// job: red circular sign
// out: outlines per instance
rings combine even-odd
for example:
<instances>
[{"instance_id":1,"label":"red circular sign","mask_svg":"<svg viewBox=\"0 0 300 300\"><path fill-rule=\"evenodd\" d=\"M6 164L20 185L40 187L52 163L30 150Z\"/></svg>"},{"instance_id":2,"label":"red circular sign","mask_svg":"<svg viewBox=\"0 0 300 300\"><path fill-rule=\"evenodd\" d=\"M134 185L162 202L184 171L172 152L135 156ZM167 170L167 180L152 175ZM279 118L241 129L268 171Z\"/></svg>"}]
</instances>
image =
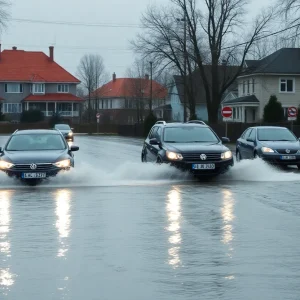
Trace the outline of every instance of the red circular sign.
<instances>
[{"instance_id":1,"label":"red circular sign","mask_svg":"<svg viewBox=\"0 0 300 300\"><path fill-rule=\"evenodd\" d=\"M288 111L288 116L291 117L296 117L298 113L298 109L295 107L289 107L287 113Z\"/></svg>"},{"instance_id":2,"label":"red circular sign","mask_svg":"<svg viewBox=\"0 0 300 300\"><path fill-rule=\"evenodd\" d=\"M232 108L227 106L228 107L223 107L222 110L222 116L225 118L230 118L232 115Z\"/></svg>"}]
</instances>

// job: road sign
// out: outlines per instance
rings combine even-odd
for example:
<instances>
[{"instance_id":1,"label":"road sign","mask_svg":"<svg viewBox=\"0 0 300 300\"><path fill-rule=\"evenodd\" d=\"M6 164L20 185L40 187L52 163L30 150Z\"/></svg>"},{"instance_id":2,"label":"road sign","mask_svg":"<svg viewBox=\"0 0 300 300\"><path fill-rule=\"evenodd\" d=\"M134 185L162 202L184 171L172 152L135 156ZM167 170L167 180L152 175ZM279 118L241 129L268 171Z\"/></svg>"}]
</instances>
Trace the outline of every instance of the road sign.
<instances>
[{"instance_id":1,"label":"road sign","mask_svg":"<svg viewBox=\"0 0 300 300\"><path fill-rule=\"evenodd\" d=\"M221 112L223 117L226 119L231 118L232 116L232 112L233 112L231 107L227 106L222 108L222 112Z\"/></svg>"},{"instance_id":2,"label":"road sign","mask_svg":"<svg viewBox=\"0 0 300 300\"><path fill-rule=\"evenodd\" d=\"M287 111L288 116L288 120L293 121L297 119L298 109L295 107L289 107Z\"/></svg>"},{"instance_id":3,"label":"road sign","mask_svg":"<svg viewBox=\"0 0 300 300\"><path fill-rule=\"evenodd\" d=\"M97 113L96 116L97 119L101 118L100 117L100 113Z\"/></svg>"}]
</instances>

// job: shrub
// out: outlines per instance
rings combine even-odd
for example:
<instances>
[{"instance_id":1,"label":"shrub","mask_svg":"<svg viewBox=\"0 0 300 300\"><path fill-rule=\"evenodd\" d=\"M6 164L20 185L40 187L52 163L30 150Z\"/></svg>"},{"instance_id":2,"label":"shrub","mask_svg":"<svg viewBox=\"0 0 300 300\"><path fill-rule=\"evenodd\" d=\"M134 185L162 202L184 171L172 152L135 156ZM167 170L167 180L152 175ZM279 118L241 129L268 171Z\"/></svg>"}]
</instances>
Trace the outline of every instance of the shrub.
<instances>
[{"instance_id":1,"label":"shrub","mask_svg":"<svg viewBox=\"0 0 300 300\"><path fill-rule=\"evenodd\" d=\"M284 120L284 111L281 103L278 101L276 96L275 95L271 95L269 101L264 108L264 114L263 118L266 123L273 123L280 122Z\"/></svg>"},{"instance_id":2,"label":"shrub","mask_svg":"<svg viewBox=\"0 0 300 300\"><path fill-rule=\"evenodd\" d=\"M42 111L38 110L29 110L27 111L23 111L21 115L20 120L23 123L33 123L40 122L44 120L44 113Z\"/></svg>"},{"instance_id":3,"label":"shrub","mask_svg":"<svg viewBox=\"0 0 300 300\"><path fill-rule=\"evenodd\" d=\"M55 124L58 124L63 122L62 118L59 112L54 112L50 119L49 120L49 124L50 128L53 128Z\"/></svg>"}]
</instances>

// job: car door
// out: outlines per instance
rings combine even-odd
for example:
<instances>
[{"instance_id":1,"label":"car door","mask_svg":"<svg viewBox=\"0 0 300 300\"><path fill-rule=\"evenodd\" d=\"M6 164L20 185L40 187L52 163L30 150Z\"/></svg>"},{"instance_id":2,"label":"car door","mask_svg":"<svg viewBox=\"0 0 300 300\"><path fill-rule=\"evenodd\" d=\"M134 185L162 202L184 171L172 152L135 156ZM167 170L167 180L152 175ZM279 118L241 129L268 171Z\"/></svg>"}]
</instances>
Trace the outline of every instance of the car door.
<instances>
[{"instance_id":1,"label":"car door","mask_svg":"<svg viewBox=\"0 0 300 300\"><path fill-rule=\"evenodd\" d=\"M155 160L155 162L158 156L158 154L160 150L160 145L152 145L151 152L152 150L152 155ZM162 128L160 127L158 127L156 131L154 133L154 138L156 138L158 142L161 142L162 134Z\"/></svg>"},{"instance_id":2,"label":"car door","mask_svg":"<svg viewBox=\"0 0 300 300\"><path fill-rule=\"evenodd\" d=\"M242 135L238 140L238 146L237 144L238 151L239 151L242 158L245 159L247 158L247 146L246 141L252 130L252 128L247 128Z\"/></svg>"},{"instance_id":3,"label":"car door","mask_svg":"<svg viewBox=\"0 0 300 300\"><path fill-rule=\"evenodd\" d=\"M151 145L150 142L151 139L156 138L156 133L159 127L155 125L149 134L148 138L146 142L146 160L150 162L155 162L157 158L157 156L155 154L155 149L156 145Z\"/></svg>"},{"instance_id":4,"label":"car door","mask_svg":"<svg viewBox=\"0 0 300 300\"><path fill-rule=\"evenodd\" d=\"M250 133L246 139L245 149L246 155L246 156L248 159L252 159L254 156L254 152L256 136L256 130L254 127L250 132Z\"/></svg>"}]
</instances>

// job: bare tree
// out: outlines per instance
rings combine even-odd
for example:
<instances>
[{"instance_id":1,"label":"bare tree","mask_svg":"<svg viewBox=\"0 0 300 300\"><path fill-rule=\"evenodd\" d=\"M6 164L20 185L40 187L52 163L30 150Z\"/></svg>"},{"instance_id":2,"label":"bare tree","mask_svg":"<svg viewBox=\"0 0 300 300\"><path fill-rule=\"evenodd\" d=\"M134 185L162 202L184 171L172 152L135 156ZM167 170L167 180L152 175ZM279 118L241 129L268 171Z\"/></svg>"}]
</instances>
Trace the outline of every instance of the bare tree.
<instances>
[{"instance_id":1,"label":"bare tree","mask_svg":"<svg viewBox=\"0 0 300 300\"><path fill-rule=\"evenodd\" d=\"M136 51L145 55L154 57L163 68L176 68L183 77L184 73L184 60L182 59L184 51L184 41L182 33L178 27L177 19L185 20L187 29L187 42L186 51L188 75L196 69L200 72L205 91L209 121L217 123L219 106L223 95L241 73L245 59L254 42L264 35L273 15L273 10L262 12L256 19L249 33L245 34L245 29L242 21L245 15L247 0L203 0L206 12L203 13L199 11L196 0L169 0L174 6L168 8L150 7L142 19L143 26L147 28L145 33L139 35L133 44ZM189 100L190 113L195 114L195 101L192 84L186 86ZM235 69L227 67L234 65ZM246 42L241 44L241 39Z\"/></svg>"},{"instance_id":2,"label":"bare tree","mask_svg":"<svg viewBox=\"0 0 300 300\"><path fill-rule=\"evenodd\" d=\"M4 0L0 0L0 32L3 29L5 29L9 20L10 14L8 11L8 9L10 6L11 5L9 1Z\"/></svg>"},{"instance_id":3,"label":"bare tree","mask_svg":"<svg viewBox=\"0 0 300 300\"><path fill-rule=\"evenodd\" d=\"M81 81L83 86L86 90L88 98L88 110L89 112L88 117L88 121L91 122L91 111L92 107L91 105L92 93L106 81L107 75L104 64L103 59L100 55L96 54L86 54L81 58L80 63L77 70L78 76Z\"/></svg>"}]
</instances>

